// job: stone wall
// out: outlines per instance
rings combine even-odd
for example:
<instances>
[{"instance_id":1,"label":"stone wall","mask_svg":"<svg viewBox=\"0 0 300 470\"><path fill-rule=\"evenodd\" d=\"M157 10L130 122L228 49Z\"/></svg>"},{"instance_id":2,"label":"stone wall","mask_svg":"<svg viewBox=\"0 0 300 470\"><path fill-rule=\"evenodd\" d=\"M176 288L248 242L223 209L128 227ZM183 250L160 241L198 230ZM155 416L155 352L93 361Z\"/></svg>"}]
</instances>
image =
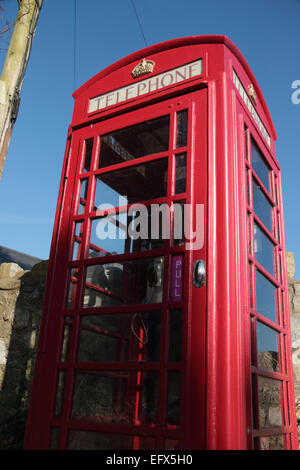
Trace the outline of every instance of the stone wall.
<instances>
[{"instance_id":1,"label":"stone wall","mask_svg":"<svg viewBox=\"0 0 300 470\"><path fill-rule=\"evenodd\" d=\"M294 378L295 399L296 405L298 425L298 430L299 442L300 444L300 280L294 279L295 267L295 262L293 253L289 252L287 254L287 261L288 279L289 287L290 309L291 330L292 348L292 355Z\"/></svg>"},{"instance_id":2,"label":"stone wall","mask_svg":"<svg viewBox=\"0 0 300 470\"><path fill-rule=\"evenodd\" d=\"M22 449L27 415L29 397L40 322L47 269L47 262L41 262L33 267L32 271L25 271L14 263L4 263L0 265L0 450L17 449Z\"/></svg>"}]
</instances>

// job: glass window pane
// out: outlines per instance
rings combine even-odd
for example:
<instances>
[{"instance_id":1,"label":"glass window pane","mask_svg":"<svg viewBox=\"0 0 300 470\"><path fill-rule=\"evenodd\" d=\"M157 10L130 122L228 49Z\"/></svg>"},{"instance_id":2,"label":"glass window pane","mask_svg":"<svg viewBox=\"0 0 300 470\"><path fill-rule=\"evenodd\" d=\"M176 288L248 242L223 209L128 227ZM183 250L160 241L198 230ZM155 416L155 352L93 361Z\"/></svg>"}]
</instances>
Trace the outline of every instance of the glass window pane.
<instances>
[{"instance_id":1,"label":"glass window pane","mask_svg":"<svg viewBox=\"0 0 300 470\"><path fill-rule=\"evenodd\" d=\"M80 258L82 244L83 228L83 223L81 222L75 224L75 233L74 240L73 251L72 260L76 260Z\"/></svg>"},{"instance_id":2,"label":"glass window pane","mask_svg":"<svg viewBox=\"0 0 300 470\"><path fill-rule=\"evenodd\" d=\"M61 358L61 362L66 362L69 358L69 350L72 327L73 318L70 316L66 316L65 318L64 316L63 335L62 341Z\"/></svg>"},{"instance_id":3,"label":"glass window pane","mask_svg":"<svg viewBox=\"0 0 300 470\"><path fill-rule=\"evenodd\" d=\"M250 308L253 308L254 303L253 294L253 266L251 262L249 265L249 298Z\"/></svg>"},{"instance_id":4,"label":"glass window pane","mask_svg":"<svg viewBox=\"0 0 300 470\"><path fill-rule=\"evenodd\" d=\"M279 371L279 366L278 359L279 361L278 350L278 344L279 336L277 332L264 324L258 321L257 324L257 353L258 367L269 370L275 371Z\"/></svg>"},{"instance_id":5,"label":"glass window pane","mask_svg":"<svg viewBox=\"0 0 300 470\"><path fill-rule=\"evenodd\" d=\"M80 197L78 207L78 214L82 214L86 211L85 210L87 203L88 182L88 180L86 179L80 181L81 188L80 191Z\"/></svg>"},{"instance_id":6,"label":"glass window pane","mask_svg":"<svg viewBox=\"0 0 300 470\"><path fill-rule=\"evenodd\" d=\"M165 450L179 450L179 440L173 439L166 439L165 442Z\"/></svg>"},{"instance_id":7,"label":"glass window pane","mask_svg":"<svg viewBox=\"0 0 300 470\"><path fill-rule=\"evenodd\" d=\"M93 144L94 139L92 138L85 140L85 149L83 167L83 171L86 172L90 171L91 161L92 156Z\"/></svg>"},{"instance_id":8,"label":"glass window pane","mask_svg":"<svg viewBox=\"0 0 300 470\"><path fill-rule=\"evenodd\" d=\"M252 228L251 230L252 222L252 218L250 213L248 213L247 221L248 237L248 246L249 252L252 256L253 251L252 248Z\"/></svg>"},{"instance_id":9,"label":"glass window pane","mask_svg":"<svg viewBox=\"0 0 300 470\"><path fill-rule=\"evenodd\" d=\"M186 154L184 153L175 156L176 168L175 192L175 194L177 194L182 193L186 191Z\"/></svg>"},{"instance_id":10,"label":"glass window pane","mask_svg":"<svg viewBox=\"0 0 300 470\"><path fill-rule=\"evenodd\" d=\"M108 215L91 220L91 230L89 252L89 258L101 257L113 254L122 254L131 252L130 248L132 244L131 240L128 236L128 225L130 221L126 213L117 214L113 213Z\"/></svg>"},{"instance_id":11,"label":"glass window pane","mask_svg":"<svg viewBox=\"0 0 300 470\"><path fill-rule=\"evenodd\" d=\"M164 158L147 163L126 168L112 172L107 173L97 177L96 194L94 204L94 210L104 210L103 205L108 205L116 207L162 197L166 196L167 190L168 159Z\"/></svg>"},{"instance_id":12,"label":"glass window pane","mask_svg":"<svg viewBox=\"0 0 300 470\"><path fill-rule=\"evenodd\" d=\"M249 172L247 168L246 167L246 172L245 176L247 189L247 202L250 206L250 194L249 177Z\"/></svg>"},{"instance_id":13,"label":"glass window pane","mask_svg":"<svg viewBox=\"0 0 300 470\"><path fill-rule=\"evenodd\" d=\"M176 146L177 148L182 147L187 145L187 127L188 111L184 110L177 113L177 141Z\"/></svg>"},{"instance_id":14,"label":"glass window pane","mask_svg":"<svg viewBox=\"0 0 300 470\"><path fill-rule=\"evenodd\" d=\"M169 330L169 355L168 360L171 362L181 362L182 336L182 309L175 309L170 311Z\"/></svg>"},{"instance_id":15,"label":"glass window pane","mask_svg":"<svg viewBox=\"0 0 300 470\"><path fill-rule=\"evenodd\" d=\"M144 205L137 209L129 209L129 212L111 213L109 215L93 219L91 225L91 229L89 253L89 258L100 257L115 254L122 254L163 248L165 244L165 239L169 238L170 228L170 217L168 217L168 204L157 205L153 204L148 207Z\"/></svg>"},{"instance_id":16,"label":"glass window pane","mask_svg":"<svg viewBox=\"0 0 300 470\"><path fill-rule=\"evenodd\" d=\"M88 179L83 179L85 180L81 180L81 187L80 198L84 200L88 199L87 198L88 183Z\"/></svg>"},{"instance_id":17,"label":"glass window pane","mask_svg":"<svg viewBox=\"0 0 300 470\"><path fill-rule=\"evenodd\" d=\"M284 450L284 440L283 435L275 435L271 436L267 436L261 437L259 439L259 450Z\"/></svg>"},{"instance_id":18,"label":"glass window pane","mask_svg":"<svg viewBox=\"0 0 300 470\"><path fill-rule=\"evenodd\" d=\"M139 425L144 424L156 424L158 389L158 373L151 371L95 371L86 373L81 372L76 374L74 390L72 417L84 421L108 423L131 424Z\"/></svg>"},{"instance_id":19,"label":"glass window pane","mask_svg":"<svg viewBox=\"0 0 300 470\"><path fill-rule=\"evenodd\" d=\"M60 428L53 428L51 429L50 446L50 450L58 450L59 448L60 432Z\"/></svg>"},{"instance_id":20,"label":"glass window pane","mask_svg":"<svg viewBox=\"0 0 300 470\"><path fill-rule=\"evenodd\" d=\"M86 276L86 284L84 296L84 307L91 307L108 306L135 303L156 303L162 301L162 295L164 268L164 257L155 257L116 263L100 264L87 267Z\"/></svg>"},{"instance_id":21,"label":"glass window pane","mask_svg":"<svg viewBox=\"0 0 300 470\"><path fill-rule=\"evenodd\" d=\"M251 137L251 155L252 167L261 181L264 185L267 190L270 191L270 182L269 178L270 174L270 169L262 154L254 140Z\"/></svg>"},{"instance_id":22,"label":"glass window pane","mask_svg":"<svg viewBox=\"0 0 300 470\"><path fill-rule=\"evenodd\" d=\"M281 426L283 425L282 413L281 404L281 389L282 385L280 381L265 377L259 375L258 380L258 389L259 411L259 423L261 428L265 428Z\"/></svg>"},{"instance_id":23,"label":"glass window pane","mask_svg":"<svg viewBox=\"0 0 300 470\"><path fill-rule=\"evenodd\" d=\"M279 250L279 255L278 272L278 280L281 282L283 282L283 276L282 267L282 263L283 255L281 250Z\"/></svg>"},{"instance_id":24,"label":"glass window pane","mask_svg":"<svg viewBox=\"0 0 300 470\"><path fill-rule=\"evenodd\" d=\"M270 274L274 275L274 244L270 240L259 227L255 222L254 225L254 244L255 258Z\"/></svg>"},{"instance_id":25,"label":"glass window pane","mask_svg":"<svg viewBox=\"0 0 300 470\"><path fill-rule=\"evenodd\" d=\"M132 160L141 157L167 151L169 146L169 124L170 120L169 116L165 116L151 120L107 134L101 137L101 144L99 160L99 168L103 168L112 165Z\"/></svg>"},{"instance_id":26,"label":"glass window pane","mask_svg":"<svg viewBox=\"0 0 300 470\"><path fill-rule=\"evenodd\" d=\"M254 332L254 328L256 324L256 319L251 314L250 318L250 322L251 338L251 364L256 365L256 341L255 343L256 337Z\"/></svg>"},{"instance_id":27,"label":"glass window pane","mask_svg":"<svg viewBox=\"0 0 300 470\"><path fill-rule=\"evenodd\" d=\"M64 400L64 396L66 377L66 371L62 370L58 371L57 382L56 400L55 409L55 417L61 417L63 410Z\"/></svg>"},{"instance_id":28,"label":"glass window pane","mask_svg":"<svg viewBox=\"0 0 300 470\"><path fill-rule=\"evenodd\" d=\"M75 238L73 249L73 253L72 260L78 260L80 258L80 254L81 242L80 242Z\"/></svg>"},{"instance_id":29,"label":"glass window pane","mask_svg":"<svg viewBox=\"0 0 300 470\"><path fill-rule=\"evenodd\" d=\"M67 296L66 301L66 309L71 309L75 308L75 304L77 287L78 278L79 270L78 268L71 268L69 272L69 278L68 283L69 283Z\"/></svg>"},{"instance_id":30,"label":"glass window pane","mask_svg":"<svg viewBox=\"0 0 300 470\"><path fill-rule=\"evenodd\" d=\"M68 443L68 450L105 450L109 451L122 450L156 450L155 439L151 437L129 435L109 433L102 433L90 431L76 430L72 430L69 432Z\"/></svg>"},{"instance_id":31,"label":"glass window pane","mask_svg":"<svg viewBox=\"0 0 300 470\"><path fill-rule=\"evenodd\" d=\"M272 233L272 207L271 205L256 183L253 178L253 208L255 213L270 232Z\"/></svg>"},{"instance_id":32,"label":"glass window pane","mask_svg":"<svg viewBox=\"0 0 300 470\"><path fill-rule=\"evenodd\" d=\"M179 425L180 419L180 373L176 371L172 371L168 373L168 380L167 413L167 424L172 426Z\"/></svg>"},{"instance_id":33,"label":"glass window pane","mask_svg":"<svg viewBox=\"0 0 300 470\"><path fill-rule=\"evenodd\" d=\"M290 410L290 405L293 403L288 400L286 402L287 410L286 408L287 413L286 420L286 424L289 425L291 424L291 420L293 413L291 409ZM290 391L289 388L290 383L289 382L285 382L284 384L284 388L286 396L287 397L291 396L290 395ZM286 444L285 446L286 448L290 447L291 444L289 436L290 435L286 435ZM297 402L297 406L296 410L298 407L298 403Z\"/></svg>"},{"instance_id":34,"label":"glass window pane","mask_svg":"<svg viewBox=\"0 0 300 470\"><path fill-rule=\"evenodd\" d=\"M173 245L176 246L183 245L185 242L185 202L184 200L182 201L177 201L173 203L174 217L174 222Z\"/></svg>"},{"instance_id":35,"label":"glass window pane","mask_svg":"<svg viewBox=\"0 0 300 470\"><path fill-rule=\"evenodd\" d=\"M277 176L275 176L275 197L277 205L279 205L279 185Z\"/></svg>"},{"instance_id":36,"label":"glass window pane","mask_svg":"<svg viewBox=\"0 0 300 470\"><path fill-rule=\"evenodd\" d=\"M276 299L275 301L276 290L275 286L264 276L256 269L256 308L258 312L274 322L276 322Z\"/></svg>"},{"instance_id":37,"label":"glass window pane","mask_svg":"<svg viewBox=\"0 0 300 470\"><path fill-rule=\"evenodd\" d=\"M78 354L78 362L109 362L140 361L155 362L159 361L160 351L161 315L159 311L150 312L123 314L83 316L81 320L81 325Z\"/></svg>"},{"instance_id":38,"label":"glass window pane","mask_svg":"<svg viewBox=\"0 0 300 470\"><path fill-rule=\"evenodd\" d=\"M278 237L278 241L281 242L281 236L280 231L281 227L280 214L278 211L277 216L277 221Z\"/></svg>"}]
</instances>

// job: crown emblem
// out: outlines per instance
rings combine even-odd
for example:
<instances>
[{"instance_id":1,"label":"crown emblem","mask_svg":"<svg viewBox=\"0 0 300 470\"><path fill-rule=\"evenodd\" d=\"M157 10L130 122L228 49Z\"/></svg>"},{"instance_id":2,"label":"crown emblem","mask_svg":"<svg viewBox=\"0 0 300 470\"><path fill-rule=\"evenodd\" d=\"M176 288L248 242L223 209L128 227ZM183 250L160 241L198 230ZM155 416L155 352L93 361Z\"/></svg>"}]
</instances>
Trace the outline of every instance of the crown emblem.
<instances>
[{"instance_id":1,"label":"crown emblem","mask_svg":"<svg viewBox=\"0 0 300 470\"><path fill-rule=\"evenodd\" d=\"M146 60L144 57L141 62L138 64L136 66L132 71L131 73L134 79L135 78L136 78L149 73L152 73L154 68L155 64L154 62L150 60Z\"/></svg>"},{"instance_id":2,"label":"crown emblem","mask_svg":"<svg viewBox=\"0 0 300 470\"><path fill-rule=\"evenodd\" d=\"M248 91L249 95L252 99L254 101L255 105L257 104L257 100L253 85L254 84L250 84L248 87Z\"/></svg>"}]
</instances>

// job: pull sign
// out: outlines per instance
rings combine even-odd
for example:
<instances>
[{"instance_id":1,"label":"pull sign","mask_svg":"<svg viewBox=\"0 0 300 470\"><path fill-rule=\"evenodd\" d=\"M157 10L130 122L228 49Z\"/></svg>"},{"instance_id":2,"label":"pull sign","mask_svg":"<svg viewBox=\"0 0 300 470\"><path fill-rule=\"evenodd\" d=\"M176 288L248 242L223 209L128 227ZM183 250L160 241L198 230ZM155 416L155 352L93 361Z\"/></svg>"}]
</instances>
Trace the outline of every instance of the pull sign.
<instances>
[{"instance_id":1,"label":"pull sign","mask_svg":"<svg viewBox=\"0 0 300 470\"><path fill-rule=\"evenodd\" d=\"M183 285L183 256L181 255L175 255L172 257L171 278L171 301L182 301Z\"/></svg>"},{"instance_id":2,"label":"pull sign","mask_svg":"<svg viewBox=\"0 0 300 470\"><path fill-rule=\"evenodd\" d=\"M205 261L201 260L198 260L194 263L193 268L193 283L194 287L201 287L205 285L206 276L205 275L206 270L205 265Z\"/></svg>"}]
</instances>

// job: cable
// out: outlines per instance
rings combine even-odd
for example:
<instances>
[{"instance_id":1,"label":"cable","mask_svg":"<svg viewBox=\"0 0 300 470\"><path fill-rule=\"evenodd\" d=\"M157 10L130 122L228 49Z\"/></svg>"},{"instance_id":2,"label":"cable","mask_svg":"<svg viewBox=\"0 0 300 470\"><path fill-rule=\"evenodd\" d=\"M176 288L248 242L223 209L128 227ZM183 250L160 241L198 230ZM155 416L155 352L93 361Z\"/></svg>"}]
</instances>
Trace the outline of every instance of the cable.
<instances>
[{"instance_id":1,"label":"cable","mask_svg":"<svg viewBox=\"0 0 300 470\"><path fill-rule=\"evenodd\" d=\"M148 46L145 36L140 19L139 18L137 11L135 7L134 2L135 1L131 0L132 7L136 16L137 21L139 25L141 33L143 37L146 47Z\"/></svg>"},{"instance_id":2,"label":"cable","mask_svg":"<svg viewBox=\"0 0 300 470\"><path fill-rule=\"evenodd\" d=\"M147 344L149 339L148 334L148 330L144 322L142 315L139 313L135 313L132 318L131 323L131 330L132 332L139 342L145 345ZM142 326L142 328L146 337L145 340L141 339L139 335L136 332L134 326L135 320L138 315Z\"/></svg>"},{"instance_id":3,"label":"cable","mask_svg":"<svg viewBox=\"0 0 300 470\"><path fill-rule=\"evenodd\" d=\"M74 52L73 56L74 70L73 81L74 79L74 89L76 89L76 51L77 45L76 40L77 40L76 36L76 32L77 14L77 0L74 0Z\"/></svg>"}]
</instances>

